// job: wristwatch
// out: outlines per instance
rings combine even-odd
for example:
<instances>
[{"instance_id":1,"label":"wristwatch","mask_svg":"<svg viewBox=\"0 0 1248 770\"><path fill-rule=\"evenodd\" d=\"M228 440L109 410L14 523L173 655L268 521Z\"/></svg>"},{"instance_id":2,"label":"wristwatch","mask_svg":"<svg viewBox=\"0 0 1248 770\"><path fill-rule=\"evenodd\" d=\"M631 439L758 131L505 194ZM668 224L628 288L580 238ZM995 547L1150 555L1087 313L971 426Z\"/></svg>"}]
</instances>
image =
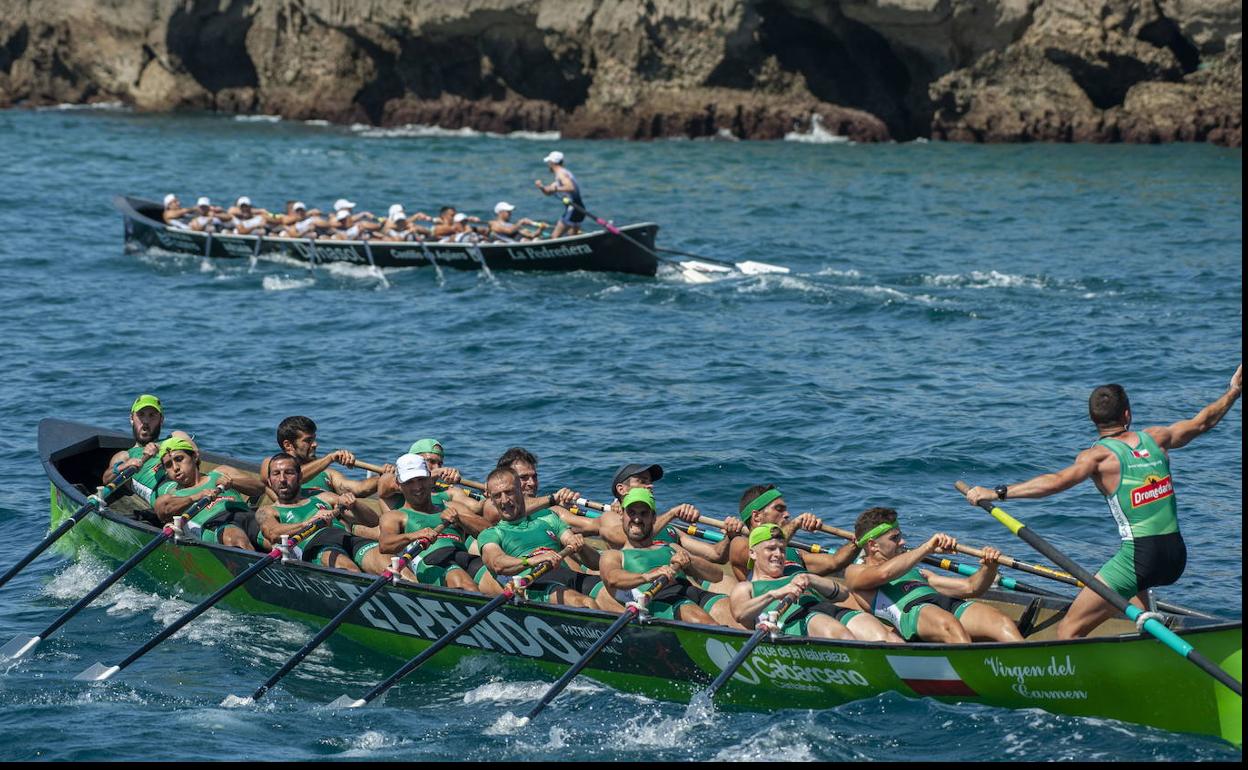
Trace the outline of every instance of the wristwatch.
<instances>
[{"instance_id":1,"label":"wristwatch","mask_svg":"<svg viewBox=\"0 0 1248 770\"><path fill-rule=\"evenodd\" d=\"M994 490L998 500L1005 500L1008 492L1008 485L1002 484L995 487Z\"/></svg>"}]
</instances>

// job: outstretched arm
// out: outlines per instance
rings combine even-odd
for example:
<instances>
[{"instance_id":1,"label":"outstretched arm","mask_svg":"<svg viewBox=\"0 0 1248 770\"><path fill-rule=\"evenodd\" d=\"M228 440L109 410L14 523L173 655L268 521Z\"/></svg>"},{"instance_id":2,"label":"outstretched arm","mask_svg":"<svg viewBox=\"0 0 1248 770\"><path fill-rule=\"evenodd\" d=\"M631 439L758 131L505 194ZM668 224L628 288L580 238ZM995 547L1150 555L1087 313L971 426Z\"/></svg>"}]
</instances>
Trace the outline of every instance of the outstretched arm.
<instances>
[{"instance_id":1,"label":"outstretched arm","mask_svg":"<svg viewBox=\"0 0 1248 770\"><path fill-rule=\"evenodd\" d=\"M1193 418L1177 422L1167 427L1163 426L1153 427L1144 430L1164 449L1175 449L1183 447L1195 438L1215 427L1240 397L1242 390L1242 363L1234 374L1227 390L1222 396L1204 408Z\"/></svg>"},{"instance_id":2,"label":"outstretched arm","mask_svg":"<svg viewBox=\"0 0 1248 770\"><path fill-rule=\"evenodd\" d=\"M1021 483L1008 485L1007 498L1040 498L1052 495L1070 488L1087 479L1094 473L1100 463L1111 451L1098 445L1082 451L1071 465L1059 471L1040 475ZM967 491L967 498L971 505L976 506L983 500L995 501L999 498L994 490L977 486Z\"/></svg>"}]
</instances>

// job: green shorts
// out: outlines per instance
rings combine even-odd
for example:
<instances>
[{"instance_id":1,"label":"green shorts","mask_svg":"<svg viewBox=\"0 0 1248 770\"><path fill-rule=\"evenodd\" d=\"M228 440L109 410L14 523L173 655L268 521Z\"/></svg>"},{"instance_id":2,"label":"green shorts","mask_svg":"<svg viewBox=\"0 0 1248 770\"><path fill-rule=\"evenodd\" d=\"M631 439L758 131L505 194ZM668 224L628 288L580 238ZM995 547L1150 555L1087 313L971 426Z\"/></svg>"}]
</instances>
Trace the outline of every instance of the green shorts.
<instances>
[{"instance_id":1,"label":"green shorts","mask_svg":"<svg viewBox=\"0 0 1248 770\"><path fill-rule=\"evenodd\" d=\"M826 615L846 626L853 617L860 615L861 611L844 608L832 602L825 600L809 604L802 605L786 612L780 623L781 634L792 636L809 636L809 624L813 617L820 614Z\"/></svg>"},{"instance_id":2,"label":"green shorts","mask_svg":"<svg viewBox=\"0 0 1248 770\"><path fill-rule=\"evenodd\" d=\"M1123 598L1130 598L1149 588L1173 584L1181 577L1186 565L1186 547L1180 532L1143 537L1123 542L1118 551L1097 573L1099 578Z\"/></svg>"},{"instance_id":3,"label":"green shorts","mask_svg":"<svg viewBox=\"0 0 1248 770\"><path fill-rule=\"evenodd\" d=\"M230 528L236 529L250 542L255 542L258 548L264 548L260 539L260 530L252 511L231 511L224 515L220 515L209 521L199 532L199 539L205 543L221 544L226 530Z\"/></svg>"},{"instance_id":4,"label":"green shorts","mask_svg":"<svg viewBox=\"0 0 1248 770\"><path fill-rule=\"evenodd\" d=\"M902 615L896 629L905 641L909 642L918 639L918 622L920 613L924 607L933 605L950 612L959 620L964 613L974 602L973 600L959 600L939 594L924 597L914 602Z\"/></svg>"}]
</instances>

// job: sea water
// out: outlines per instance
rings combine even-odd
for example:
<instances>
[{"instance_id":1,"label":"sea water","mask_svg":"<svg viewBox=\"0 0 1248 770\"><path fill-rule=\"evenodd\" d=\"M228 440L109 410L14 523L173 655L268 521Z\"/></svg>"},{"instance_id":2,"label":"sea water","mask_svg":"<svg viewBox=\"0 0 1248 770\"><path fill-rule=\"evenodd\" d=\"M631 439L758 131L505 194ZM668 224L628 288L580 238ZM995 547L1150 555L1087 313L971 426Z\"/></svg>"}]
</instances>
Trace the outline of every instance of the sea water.
<instances>
[{"instance_id":1,"label":"sea water","mask_svg":"<svg viewBox=\"0 0 1248 770\"><path fill-rule=\"evenodd\" d=\"M659 503L693 502L709 515L730 516L746 486L777 482L791 507L845 528L868 505L895 506L912 541L939 530L1037 562L1041 559L951 489L956 479L994 486L1062 467L1093 440L1085 402L1092 386L1115 381L1129 389L1138 427L1188 418L1223 392L1242 352L1242 151L1203 146L977 146L934 143L858 145L811 133L785 142L580 142L545 134L502 137L418 127L390 130L192 115L153 116L108 109L0 112L0 157L0 566L12 563L47 531L48 484L35 449L36 422L50 415L125 431L129 404L142 391L161 396L168 428L190 429L204 448L257 460L275 451L274 426L288 414L316 419L322 451L345 447L374 462L392 460L417 437L436 436L468 478L483 478L504 448L520 444L539 455L542 484L606 498L614 468L625 462L662 463ZM340 693L360 694L397 665L338 639L317 651L260 705L237 704L316 631L299 623L213 610L107 685L82 685L71 676L94 661L116 661L191 605L136 581L124 581L29 657L0 671L0 759L544 759L725 760L1239 759L1220 741L1102 720L916 700L892 693L818 712L696 713L579 680L534 724L520 729L506 717L526 711L549 683L492 655L399 686L382 704L342 714L322 707ZM720 259L785 264L792 273L689 283L678 269L651 279L605 274L448 273L441 284L429 268L390 272L386 289L370 271L236 264L165 255L127 256L112 195L208 197L224 206L243 193L272 210L295 198L323 208L344 195L377 213L393 202L431 213L444 204L487 218L499 199L517 205L516 215L553 221L561 208L532 186L550 176L540 158L562 149L593 213L616 222L658 222L658 245ZM1173 465L1190 560L1184 578L1160 597L1238 619L1242 609L1242 409L1238 404L1217 429L1174 454ZM0 627L7 636L38 631L111 569L84 552L74 562L49 553L0 592ZM1008 510L1091 569L1117 549L1116 527L1093 486L1086 484L1050 500L1010 502Z\"/></svg>"}]
</instances>

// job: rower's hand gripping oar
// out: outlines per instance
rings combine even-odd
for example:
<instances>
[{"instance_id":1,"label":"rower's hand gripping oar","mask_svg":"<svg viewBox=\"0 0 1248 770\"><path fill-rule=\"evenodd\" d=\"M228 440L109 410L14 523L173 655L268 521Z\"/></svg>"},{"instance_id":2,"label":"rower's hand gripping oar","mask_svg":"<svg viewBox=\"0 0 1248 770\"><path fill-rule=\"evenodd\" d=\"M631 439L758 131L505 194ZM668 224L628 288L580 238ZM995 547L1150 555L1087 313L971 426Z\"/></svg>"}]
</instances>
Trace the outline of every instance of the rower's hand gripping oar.
<instances>
[{"instance_id":1,"label":"rower's hand gripping oar","mask_svg":"<svg viewBox=\"0 0 1248 770\"><path fill-rule=\"evenodd\" d=\"M112 482L99 488L95 493L89 496L84 504L54 530L39 544L0 577L0 588L4 585L39 555L90 513L103 509L120 488L140 470L141 466L137 465L126 468L116 475Z\"/></svg>"},{"instance_id":2,"label":"rower's hand gripping oar","mask_svg":"<svg viewBox=\"0 0 1248 770\"><path fill-rule=\"evenodd\" d=\"M540 700L524 718L525 723L535 718L588 664L591 660L635 618L640 616L645 610L645 605L668 584L668 579L664 576L655 580L637 601L629 602L626 609L588 649L585 654L564 673L547 691Z\"/></svg>"},{"instance_id":3,"label":"rower's hand gripping oar","mask_svg":"<svg viewBox=\"0 0 1248 770\"><path fill-rule=\"evenodd\" d=\"M612 234L625 239L653 256L659 261L678 265L682 267L707 272L724 272L735 270L747 275L755 275L769 273L786 274L790 272L790 268L754 261L733 262L705 257L698 257L696 261L684 261L672 259L661 255L621 230L609 221L597 216L575 202L569 196L565 195L560 198L562 203L581 212Z\"/></svg>"},{"instance_id":4,"label":"rower's hand gripping oar","mask_svg":"<svg viewBox=\"0 0 1248 770\"><path fill-rule=\"evenodd\" d=\"M293 548L327 525L323 520L316 520L291 535L284 536L281 544L275 547L266 555L207 598L181 616L171 624L116 665L109 666L96 662L73 678L78 681L104 681L123 670L213 606L234 590L290 553Z\"/></svg>"},{"instance_id":5,"label":"rower's hand gripping oar","mask_svg":"<svg viewBox=\"0 0 1248 770\"><path fill-rule=\"evenodd\" d=\"M159 546L176 535L183 524L215 501L226 489L221 486L216 486L209 495L195 502L185 511L170 522L148 543L36 636L18 636L9 641L0 651L0 658L19 658L27 653L85 608Z\"/></svg>"},{"instance_id":6,"label":"rower's hand gripping oar","mask_svg":"<svg viewBox=\"0 0 1248 770\"><path fill-rule=\"evenodd\" d=\"M781 600L778 606L764 617L760 617L754 633L737 654L724 668L719 675L707 689L697 694L693 700L709 703L717 692L745 662L756 647L762 642L764 638L770 636L773 640L777 637L779 629L777 625L778 619L795 599L786 598Z\"/></svg>"},{"instance_id":7,"label":"rower's hand gripping oar","mask_svg":"<svg viewBox=\"0 0 1248 770\"><path fill-rule=\"evenodd\" d=\"M386 585L397 582L403 570L409 566L416 556L428 547L432 541L419 539L411 542L398 556L393 558L390 566L336 615L307 643L284 663L280 669L261 685L257 689L251 696L252 701L259 700L310 653L332 635L335 630L355 611ZM443 523L433 529L439 535L447 525Z\"/></svg>"},{"instance_id":8,"label":"rower's hand gripping oar","mask_svg":"<svg viewBox=\"0 0 1248 770\"><path fill-rule=\"evenodd\" d=\"M988 500L982 500L977 504L1014 534L1056 564L1066 570L1085 585L1136 623L1141 632L1147 632L1173 651L1184 657L1218 681L1242 697L1242 684L1216 664L1194 649L1192 645L1167 628L1163 623L1136 607L1025 525ZM970 490L970 486L959 480L954 487L965 496Z\"/></svg>"},{"instance_id":9,"label":"rower's hand gripping oar","mask_svg":"<svg viewBox=\"0 0 1248 770\"><path fill-rule=\"evenodd\" d=\"M471 615L466 618L420 653L402 666L361 698L356 699L344 694L328 705L333 708L358 708L366 705L389 689L395 684L457 638L514 597L516 593L534 582L560 562L556 561L545 561L533 568L528 576L515 581L509 581L501 594L493 598ZM558 552L562 560L576 551L569 546Z\"/></svg>"}]
</instances>

